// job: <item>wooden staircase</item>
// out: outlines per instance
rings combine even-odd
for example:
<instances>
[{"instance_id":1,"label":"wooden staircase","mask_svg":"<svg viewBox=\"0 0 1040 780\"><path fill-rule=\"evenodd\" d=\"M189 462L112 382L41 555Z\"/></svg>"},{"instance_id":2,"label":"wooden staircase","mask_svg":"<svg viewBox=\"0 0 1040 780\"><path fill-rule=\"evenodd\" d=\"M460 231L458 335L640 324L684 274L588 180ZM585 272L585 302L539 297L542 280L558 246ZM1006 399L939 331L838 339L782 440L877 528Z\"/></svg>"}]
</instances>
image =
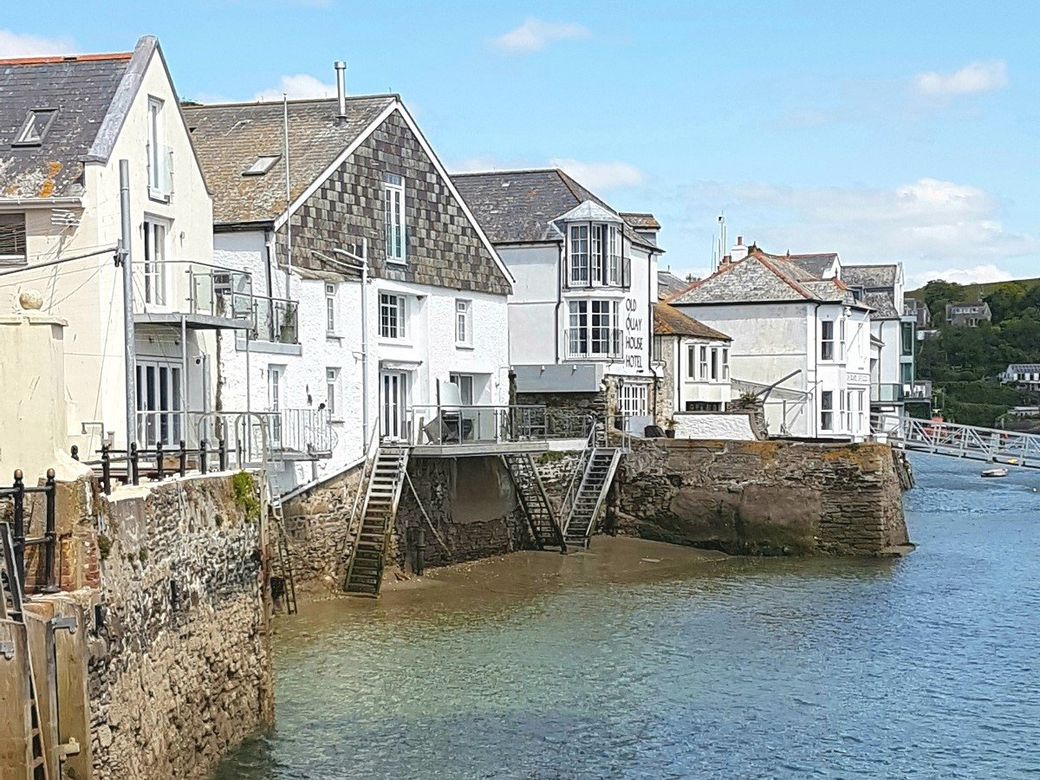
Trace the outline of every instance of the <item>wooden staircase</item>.
<instances>
[{"instance_id":1,"label":"wooden staircase","mask_svg":"<svg viewBox=\"0 0 1040 780\"><path fill-rule=\"evenodd\" d=\"M587 548L621 458L622 450L617 448L595 446L586 451L583 470L580 480L573 484L564 503L565 517L563 536L568 547L576 547Z\"/></svg>"},{"instance_id":2,"label":"wooden staircase","mask_svg":"<svg viewBox=\"0 0 1040 780\"><path fill-rule=\"evenodd\" d=\"M407 468L409 452L408 446L380 445L363 471L359 492L364 488L364 500L357 503L350 528L358 528L347 566L344 589L348 594L373 597L379 595L388 541L396 515Z\"/></svg>"},{"instance_id":3,"label":"wooden staircase","mask_svg":"<svg viewBox=\"0 0 1040 780\"><path fill-rule=\"evenodd\" d=\"M536 546L540 549L559 548L561 552L566 553L567 547L555 513L552 508L531 455L526 453L512 453L504 456L504 460L516 487L519 498L528 520Z\"/></svg>"},{"instance_id":4,"label":"wooden staircase","mask_svg":"<svg viewBox=\"0 0 1040 780\"><path fill-rule=\"evenodd\" d=\"M0 701L7 704L0 718L0 777L22 780L48 780L52 776L47 763L43 726L24 613L22 585L14 554L14 547L10 526L5 522L0 522L0 624L0 664L4 665L0 679Z\"/></svg>"}]
</instances>

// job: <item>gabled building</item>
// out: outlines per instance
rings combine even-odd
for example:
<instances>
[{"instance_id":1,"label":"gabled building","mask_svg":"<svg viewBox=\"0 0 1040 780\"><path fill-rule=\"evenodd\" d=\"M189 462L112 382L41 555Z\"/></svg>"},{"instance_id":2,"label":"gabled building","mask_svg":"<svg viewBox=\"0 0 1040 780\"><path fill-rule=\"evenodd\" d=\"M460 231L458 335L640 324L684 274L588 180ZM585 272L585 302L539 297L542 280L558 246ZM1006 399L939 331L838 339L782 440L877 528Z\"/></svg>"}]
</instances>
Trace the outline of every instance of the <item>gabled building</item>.
<instances>
[{"instance_id":1,"label":"gabled building","mask_svg":"<svg viewBox=\"0 0 1040 780\"><path fill-rule=\"evenodd\" d=\"M1040 392L1040 364L1034 363L1019 363L1008 365L1007 369L999 376L1002 383L1011 385L1019 389L1031 392Z\"/></svg>"},{"instance_id":2,"label":"gabled building","mask_svg":"<svg viewBox=\"0 0 1040 780\"><path fill-rule=\"evenodd\" d=\"M950 303L946 305L946 322L955 327L977 327L982 322L992 322L992 313L988 304L983 300L971 302Z\"/></svg>"},{"instance_id":3,"label":"gabled building","mask_svg":"<svg viewBox=\"0 0 1040 780\"><path fill-rule=\"evenodd\" d=\"M658 300L665 301L673 295L684 289L690 284L693 279L683 279L674 274L669 270L658 270Z\"/></svg>"},{"instance_id":4,"label":"gabled building","mask_svg":"<svg viewBox=\"0 0 1040 780\"><path fill-rule=\"evenodd\" d=\"M871 359L872 392L871 397L873 412L902 415L907 402L930 402L930 389L926 384L917 382L915 370L916 314L907 308L904 298L904 280L902 264L846 265L841 268L841 280L858 294L871 308L871 330L876 346Z\"/></svg>"},{"instance_id":5,"label":"gabled building","mask_svg":"<svg viewBox=\"0 0 1040 780\"><path fill-rule=\"evenodd\" d=\"M246 408L276 415L281 420L273 435L311 437L312 467L296 463L280 479L285 490L334 474L361 457L372 437L421 443L442 399L464 407L508 403L509 383L507 295L512 291L512 278L400 98L395 95L344 97L338 99L200 106L185 111L199 157L214 193L215 255L222 263L248 271L272 303L257 313L253 331L223 337L220 347L220 376L247 371L248 383L223 382L219 394L223 408ZM495 419L474 414L473 429L495 425Z\"/></svg>"},{"instance_id":6,"label":"gabled building","mask_svg":"<svg viewBox=\"0 0 1040 780\"><path fill-rule=\"evenodd\" d=\"M639 433L650 420L650 396L654 375L651 365L652 307L657 300L657 261L662 251L656 244L657 222L649 215L622 215L563 171L548 169L464 174L454 177L460 191L516 280L509 306L510 359L516 378L517 402L543 404L585 414L598 413L619 426L622 420Z\"/></svg>"},{"instance_id":7,"label":"gabled building","mask_svg":"<svg viewBox=\"0 0 1040 780\"><path fill-rule=\"evenodd\" d=\"M770 436L861 439L869 433L870 347L869 305L856 297L837 275L837 255L773 255L739 241L714 274L690 285L669 300L672 306L701 323L732 338L728 359L733 394L751 393L763 400L766 421Z\"/></svg>"},{"instance_id":8,"label":"gabled building","mask_svg":"<svg viewBox=\"0 0 1040 780\"><path fill-rule=\"evenodd\" d=\"M248 298L251 294L248 275L232 275L212 264L212 202L191 144L179 101L157 39L143 36L131 53L44 57L0 61L0 266L6 271L25 267L28 271L0 277L0 290L7 301L32 288L42 293L43 312L65 320L65 373L68 419L62 425L86 459L110 438L118 448L126 447L127 438L143 446L176 445L182 438L194 444L196 425L188 410L207 411L215 406L216 333L246 326L227 305L232 285ZM120 161L126 161L128 180L129 261L132 266L132 303L125 300L121 269L113 262L121 231ZM124 365L130 346L137 356L129 377ZM128 394L137 408L125 409ZM135 333L128 345L124 333Z\"/></svg>"},{"instance_id":9,"label":"gabled building","mask_svg":"<svg viewBox=\"0 0 1040 780\"><path fill-rule=\"evenodd\" d=\"M679 412L724 411L732 398L729 361L731 337L687 316L667 303L657 303L654 307L654 367L660 366L660 376L655 380L654 411L656 423L664 427Z\"/></svg>"}]
</instances>

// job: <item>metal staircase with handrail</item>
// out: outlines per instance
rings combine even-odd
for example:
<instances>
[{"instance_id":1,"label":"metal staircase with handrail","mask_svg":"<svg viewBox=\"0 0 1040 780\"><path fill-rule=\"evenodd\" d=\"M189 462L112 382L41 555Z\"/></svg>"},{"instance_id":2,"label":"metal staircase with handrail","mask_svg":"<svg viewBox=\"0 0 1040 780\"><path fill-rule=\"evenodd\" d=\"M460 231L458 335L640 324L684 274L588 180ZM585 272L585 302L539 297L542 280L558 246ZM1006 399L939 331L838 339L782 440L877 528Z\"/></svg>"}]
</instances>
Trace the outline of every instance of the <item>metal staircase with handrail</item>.
<instances>
[{"instance_id":1,"label":"metal staircase with handrail","mask_svg":"<svg viewBox=\"0 0 1040 780\"><path fill-rule=\"evenodd\" d=\"M598 425L594 425L577 464L562 505L560 515L563 519L562 534L568 547L587 548L616 472L625 447L609 447L605 429Z\"/></svg>"},{"instance_id":2,"label":"metal staircase with handrail","mask_svg":"<svg viewBox=\"0 0 1040 780\"><path fill-rule=\"evenodd\" d=\"M405 479L410 449L404 444L383 443L375 447L371 458L366 458L359 483L351 519L350 530L356 529L346 567L343 590L349 594L374 597L379 594L387 551Z\"/></svg>"},{"instance_id":3,"label":"metal staircase with handrail","mask_svg":"<svg viewBox=\"0 0 1040 780\"><path fill-rule=\"evenodd\" d=\"M560 548L561 552L566 553L567 547L556 515L549 500L531 454L525 453L510 453L503 457L513 481L522 507L527 517L535 544L541 550L554 547Z\"/></svg>"}]
</instances>

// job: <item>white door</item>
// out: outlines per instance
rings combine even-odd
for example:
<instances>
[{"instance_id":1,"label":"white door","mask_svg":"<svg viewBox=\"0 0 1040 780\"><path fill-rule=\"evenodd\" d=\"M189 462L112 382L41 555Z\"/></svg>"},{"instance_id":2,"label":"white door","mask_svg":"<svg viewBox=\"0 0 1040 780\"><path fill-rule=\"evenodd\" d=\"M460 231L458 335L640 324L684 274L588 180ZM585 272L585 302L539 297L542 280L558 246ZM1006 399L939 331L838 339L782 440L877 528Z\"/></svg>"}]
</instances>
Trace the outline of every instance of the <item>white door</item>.
<instances>
[{"instance_id":1,"label":"white door","mask_svg":"<svg viewBox=\"0 0 1040 780\"><path fill-rule=\"evenodd\" d=\"M160 442L166 447L178 445L183 436L181 401L181 366L155 361L141 360L136 364L138 428L139 443L146 448L153 448Z\"/></svg>"},{"instance_id":2,"label":"white door","mask_svg":"<svg viewBox=\"0 0 1040 780\"><path fill-rule=\"evenodd\" d=\"M407 377L404 372L392 371L382 371L380 377L381 435L383 439L403 440L407 438L406 412L407 406Z\"/></svg>"}]
</instances>

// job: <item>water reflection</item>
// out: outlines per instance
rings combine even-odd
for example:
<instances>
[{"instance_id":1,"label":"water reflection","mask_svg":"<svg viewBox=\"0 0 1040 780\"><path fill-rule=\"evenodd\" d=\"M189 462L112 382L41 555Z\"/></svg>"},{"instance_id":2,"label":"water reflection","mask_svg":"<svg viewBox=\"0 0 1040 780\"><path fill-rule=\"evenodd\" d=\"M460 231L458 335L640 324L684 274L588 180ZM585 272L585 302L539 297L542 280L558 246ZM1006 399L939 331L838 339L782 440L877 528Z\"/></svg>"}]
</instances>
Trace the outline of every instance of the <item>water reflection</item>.
<instances>
[{"instance_id":1,"label":"water reflection","mask_svg":"<svg viewBox=\"0 0 1040 780\"><path fill-rule=\"evenodd\" d=\"M1037 685L1040 567L1036 562L1040 475L1015 473L1007 479L982 483L973 464L917 459L920 488L908 496L912 537L920 549L906 560L705 560L674 547L656 563L622 562L608 552L569 561L545 554L475 565L466 571L438 574L439 586L415 592L388 594L376 602L324 602L281 624L276 653L278 726L270 736L253 742L225 763L219 778L419 778L902 777L1023 777L1040 765L1040 708Z\"/></svg>"}]
</instances>

